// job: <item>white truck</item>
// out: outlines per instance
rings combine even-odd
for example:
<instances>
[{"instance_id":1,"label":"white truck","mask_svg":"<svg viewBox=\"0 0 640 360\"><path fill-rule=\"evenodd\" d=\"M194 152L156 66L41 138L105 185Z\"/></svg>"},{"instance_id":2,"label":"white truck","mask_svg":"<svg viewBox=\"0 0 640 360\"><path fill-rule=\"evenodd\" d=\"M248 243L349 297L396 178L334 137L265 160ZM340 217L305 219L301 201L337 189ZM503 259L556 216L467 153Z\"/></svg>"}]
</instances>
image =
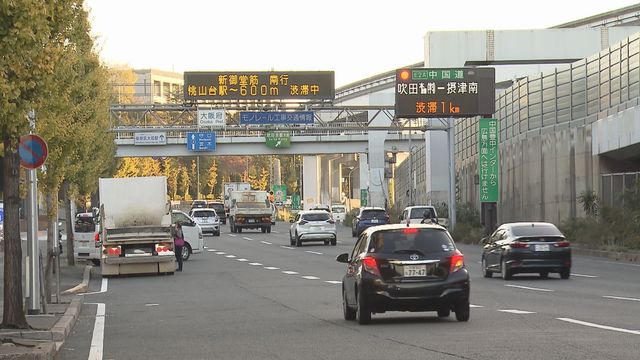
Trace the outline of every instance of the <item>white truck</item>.
<instances>
[{"instance_id":1,"label":"white truck","mask_svg":"<svg viewBox=\"0 0 640 360\"><path fill-rule=\"evenodd\" d=\"M251 185L246 182L228 182L223 184L223 197L224 207L227 214L228 215L231 204L231 200L230 196L232 191L242 191L251 190Z\"/></svg>"},{"instance_id":2,"label":"white truck","mask_svg":"<svg viewBox=\"0 0 640 360\"><path fill-rule=\"evenodd\" d=\"M174 273L175 267L174 243L171 234L171 217L167 193L166 177L136 177L132 178L99 178L100 218L100 230L101 268L103 276L145 273Z\"/></svg>"},{"instance_id":3,"label":"white truck","mask_svg":"<svg viewBox=\"0 0 640 360\"><path fill-rule=\"evenodd\" d=\"M269 199L269 195L266 191L252 190L247 190L243 191L231 191L229 198L230 202L229 219L230 229L232 233L241 233L243 229L259 229L264 233L271 233L271 226L272 208Z\"/></svg>"}]
</instances>

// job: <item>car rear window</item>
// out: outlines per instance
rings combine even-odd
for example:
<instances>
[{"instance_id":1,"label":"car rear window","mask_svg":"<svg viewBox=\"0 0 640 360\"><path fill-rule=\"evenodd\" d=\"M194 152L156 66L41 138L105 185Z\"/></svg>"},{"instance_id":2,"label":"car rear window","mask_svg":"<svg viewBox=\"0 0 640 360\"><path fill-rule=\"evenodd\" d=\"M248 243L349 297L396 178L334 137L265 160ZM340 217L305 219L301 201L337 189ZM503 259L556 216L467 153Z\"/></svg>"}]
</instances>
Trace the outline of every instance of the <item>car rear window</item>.
<instances>
[{"instance_id":1,"label":"car rear window","mask_svg":"<svg viewBox=\"0 0 640 360\"><path fill-rule=\"evenodd\" d=\"M80 217L77 217L75 221L74 228L75 232L79 233L83 233L94 232L95 230L95 222L93 217L89 216L84 216Z\"/></svg>"},{"instance_id":2,"label":"car rear window","mask_svg":"<svg viewBox=\"0 0 640 360\"><path fill-rule=\"evenodd\" d=\"M324 221L329 220L330 217L328 213L316 213L314 214L303 214L302 216L302 220L309 221Z\"/></svg>"},{"instance_id":3,"label":"car rear window","mask_svg":"<svg viewBox=\"0 0 640 360\"><path fill-rule=\"evenodd\" d=\"M415 209L411 209L410 216L411 219L420 219L424 218L424 214L426 213L427 214L426 218L433 218L434 216L432 209L428 208L413 208Z\"/></svg>"},{"instance_id":4,"label":"car rear window","mask_svg":"<svg viewBox=\"0 0 640 360\"><path fill-rule=\"evenodd\" d=\"M383 210L364 210L361 215L362 220L363 219L374 219L374 218L378 219L385 218L387 215L385 211Z\"/></svg>"},{"instance_id":5,"label":"car rear window","mask_svg":"<svg viewBox=\"0 0 640 360\"><path fill-rule=\"evenodd\" d=\"M224 205L222 204L209 204L209 206L208 207L213 209L217 212L222 211L224 211Z\"/></svg>"},{"instance_id":6,"label":"car rear window","mask_svg":"<svg viewBox=\"0 0 640 360\"><path fill-rule=\"evenodd\" d=\"M195 217L203 218L204 217L212 217L216 216L216 215L215 211L211 210L213 211L194 211L192 216Z\"/></svg>"},{"instance_id":7,"label":"car rear window","mask_svg":"<svg viewBox=\"0 0 640 360\"><path fill-rule=\"evenodd\" d=\"M445 231L436 229L425 229L408 228L401 229L377 231L372 234L372 238L370 242L369 251L378 253L387 254L399 253L408 250L416 250L424 254L429 254L455 251L455 246L452 240Z\"/></svg>"},{"instance_id":8,"label":"car rear window","mask_svg":"<svg viewBox=\"0 0 640 360\"><path fill-rule=\"evenodd\" d=\"M512 231L513 235L517 237L533 237L548 236L555 237L559 236L563 237L563 235L554 225L548 224L543 225L535 225L533 226L529 225L513 226Z\"/></svg>"},{"instance_id":9,"label":"car rear window","mask_svg":"<svg viewBox=\"0 0 640 360\"><path fill-rule=\"evenodd\" d=\"M337 213L345 213L345 208L343 207L333 207L332 210L332 212Z\"/></svg>"}]
</instances>

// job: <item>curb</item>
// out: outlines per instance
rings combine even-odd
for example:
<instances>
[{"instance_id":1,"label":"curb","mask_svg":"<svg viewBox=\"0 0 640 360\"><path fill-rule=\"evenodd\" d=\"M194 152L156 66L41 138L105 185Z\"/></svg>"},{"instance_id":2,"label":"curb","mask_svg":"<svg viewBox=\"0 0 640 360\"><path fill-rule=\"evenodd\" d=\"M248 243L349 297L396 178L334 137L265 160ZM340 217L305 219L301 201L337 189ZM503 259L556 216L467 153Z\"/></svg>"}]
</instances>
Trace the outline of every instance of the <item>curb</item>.
<instances>
[{"instance_id":1,"label":"curb","mask_svg":"<svg viewBox=\"0 0 640 360\"><path fill-rule=\"evenodd\" d=\"M63 294L76 294L82 292L86 292L87 288L88 290L88 285L90 277L90 273L92 266L88 265L85 268L83 275L83 281L79 284L72 288L63 291Z\"/></svg>"},{"instance_id":2,"label":"curb","mask_svg":"<svg viewBox=\"0 0 640 360\"><path fill-rule=\"evenodd\" d=\"M597 257L604 258L612 260L621 261L627 262L640 263L640 253L634 252L614 252L601 250L583 249L575 247L572 249L572 253L578 255Z\"/></svg>"}]
</instances>

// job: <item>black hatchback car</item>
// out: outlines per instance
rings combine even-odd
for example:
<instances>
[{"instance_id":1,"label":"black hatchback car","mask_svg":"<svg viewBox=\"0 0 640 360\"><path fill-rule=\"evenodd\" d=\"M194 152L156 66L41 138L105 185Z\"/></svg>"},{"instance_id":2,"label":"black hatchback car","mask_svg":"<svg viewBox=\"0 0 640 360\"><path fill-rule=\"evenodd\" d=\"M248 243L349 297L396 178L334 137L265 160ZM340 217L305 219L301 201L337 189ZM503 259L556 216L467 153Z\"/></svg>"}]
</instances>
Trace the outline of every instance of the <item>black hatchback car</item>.
<instances>
[{"instance_id":1,"label":"black hatchback car","mask_svg":"<svg viewBox=\"0 0 640 360\"><path fill-rule=\"evenodd\" d=\"M500 273L505 280L511 279L512 275L520 273L538 273L541 278L547 278L550 272L558 273L562 279L570 278L571 260L571 249L570 244L565 237L555 225L545 222L520 222L502 224L490 237L483 239L482 266L483 276L489 278L494 272Z\"/></svg>"},{"instance_id":2,"label":"black hatchback car","mask_svg":"<svg viewBox=\"0 0 640 360\"><path fill-rule=\"evenodd\" d=\"M437 311L438 317L448 317L453 309L458 321L468 321L470 314L469 296L470 290L469 273L465 266L463 254L459 251L447 230L440 226L423 224L394 224L371 227L364 230L357 241L351 254L344 253L337 256L336 260L347 264L347 271L342 281L343 314L346 320L356 320L362 325L370 322L372 313L383 313L387 311Z\"/></svg>"}]
</instances>

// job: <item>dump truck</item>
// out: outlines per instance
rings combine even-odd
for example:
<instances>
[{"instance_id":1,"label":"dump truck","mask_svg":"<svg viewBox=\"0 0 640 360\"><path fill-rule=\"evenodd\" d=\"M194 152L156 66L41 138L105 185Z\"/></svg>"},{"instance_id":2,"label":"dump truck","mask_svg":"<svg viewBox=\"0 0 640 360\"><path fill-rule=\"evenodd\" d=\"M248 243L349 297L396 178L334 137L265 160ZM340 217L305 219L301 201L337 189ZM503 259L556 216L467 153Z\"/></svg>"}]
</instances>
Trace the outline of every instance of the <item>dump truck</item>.
<instances>
[{"instance_id":1,"label":"dump truck","mask_svg":"<svg viewBox=\"0 0 640 360\"><path fill-rule=\"evenodd\" d=\"M171 233L171 225L170 202L168 202L166 177L135 177L131 178L99 178L100 222L100 238L97 244L101 249L101 268L103 276L128 274L159 273L173 274L175 270L175 259L173 239Z\"/></svg>"},{"instance_id":2,"label":"dump truck","mask_svg":"<svg viewBox=\"0 0 640 360\"><path fill-rule=\"evenodd\" d=\"M259 229L264 233L271 233L271 227L272 208L266 191L252 190L247 190L243 191L230 191L230 202L229 219L230 229L232 233L241 233L243 229Z\"/></svg>"}]
</instances>

